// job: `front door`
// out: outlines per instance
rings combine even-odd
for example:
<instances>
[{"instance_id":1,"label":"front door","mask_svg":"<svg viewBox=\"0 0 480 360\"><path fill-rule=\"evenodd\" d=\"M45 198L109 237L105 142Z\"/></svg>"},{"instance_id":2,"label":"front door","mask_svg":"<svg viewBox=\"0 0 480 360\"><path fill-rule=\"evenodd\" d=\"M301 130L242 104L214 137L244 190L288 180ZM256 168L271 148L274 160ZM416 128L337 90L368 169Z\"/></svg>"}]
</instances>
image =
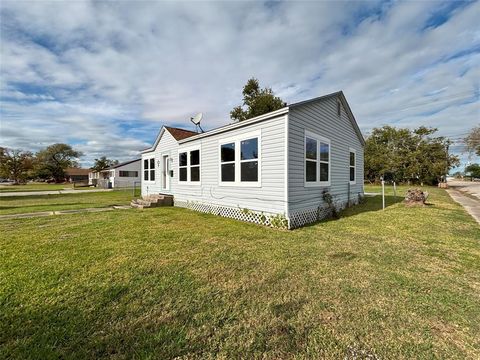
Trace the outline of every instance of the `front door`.
<instances>
[{"instance_id":1,"label":"front door","mask_svg":"<svg viewBox=\"0 0 480 360\"><path fill-rule=\"evenodd\" d=\"M170 191L170 185L169 166L169 156L167 155L163 155L162 158L162 189L166 191Z\"/></svg>"}]
</instances>

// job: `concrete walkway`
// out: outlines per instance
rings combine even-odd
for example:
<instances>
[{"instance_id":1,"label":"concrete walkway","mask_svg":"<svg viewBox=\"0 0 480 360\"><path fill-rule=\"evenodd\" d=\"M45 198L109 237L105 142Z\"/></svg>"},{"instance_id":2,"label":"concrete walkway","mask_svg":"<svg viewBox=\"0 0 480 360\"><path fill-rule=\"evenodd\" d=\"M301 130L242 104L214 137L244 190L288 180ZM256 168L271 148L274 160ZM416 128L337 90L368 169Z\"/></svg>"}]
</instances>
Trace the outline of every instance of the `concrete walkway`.
<instances>
[{"instance_id":1,"label":"concrete walkway","mask_svg":"<svg viewBox=\"0 0 480 360\"><path fill-rule=\"evenodd\" d=\"M72 214L88 212L88 213L93 212L102 212L115 210L122 209L131 209L131 206L125 205L114 205L116 206L101 208L96 208L76 209L64 210L50 211L40 212L24 213L16 214L0 215L0 220L7 219L32 218L35 217L42 217L56 215Z\"/></svg>"},{"instance_id":2,"label":"concrete walkway","mask_svg":"<svg viewBox=\"0 0 480 360\"><path fill-rule=\"evenodd\" d=\"M471 194L469 198L469 196L465 195L460 191L453 188L451 189L447 189L447 191L454 201L462 205L471 216L480 224L480 200L476 200Z\"/></svg>"},{"instance_id":3,"label":"concrete walkway","mask_svg":"<svg viewBox=\"0 0 480 360\"><path fill-rule=\"evenodd\" d=\"M0 193L0 197L27 196L49 195L66 194L79 194L84 193L82 194L97 192L106 192L113 191L113 189L105 189L79 190L67 189L65 190L54 190L42 191L8 192L4 192Z\"/></svg>"}]
</instances>

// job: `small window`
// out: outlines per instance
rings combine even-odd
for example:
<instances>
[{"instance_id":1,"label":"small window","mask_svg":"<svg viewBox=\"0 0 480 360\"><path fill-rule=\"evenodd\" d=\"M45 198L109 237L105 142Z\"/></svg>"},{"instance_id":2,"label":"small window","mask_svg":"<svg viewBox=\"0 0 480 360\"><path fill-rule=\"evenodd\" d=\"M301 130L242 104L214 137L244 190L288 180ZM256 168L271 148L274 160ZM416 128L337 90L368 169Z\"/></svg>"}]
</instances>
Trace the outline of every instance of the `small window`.
<instances>
[{"instance_id":1,"label":"small window","mask_svg":"<svg viewBox=\"0 0 480 360\"><path fill-rule=\"evenodd\" d=\"M187 152L183 152L179 154L179 181L184 182L185 182L189 179L187 179L188 163L188 157Z\"/></svg>"},{"instance_id":2,"label":"small window","mask_svg":"<svg viewBox=\"0 0 480 360\"><path fill-rule=\"evenodd\" d=\"M341 116L341 104L339 100L337 100L337 115L340 116Z\"/></svg>"},{"instance_id":3,"label":"small window","mask_svg":"<svg viewBox=\"0 0 480 360\"><path fill-rule=\"evenodd\" d=\"M354 150L352 149L351 148L349 155L349 179L351 184L354 184L356 180L356 154Z\"/></svg>"},{"instance_id":4,"label":"small window","mask_svg":"<svg viewBox=\"0 0 480 360\"><path fill-rule=\"evenodd\" d=\"M258 138L254 138L241 141L241 182L258 182Z\"/></svg>"},{"instance_id":5,"label":"small window","mask_svg":"<svg viewBox=\"0 0 480 360\"><path fill-rule=\"evenodd\" d=\"M229 143L221 145L221 182L235 182L235 143Z\"/></svg>"}]
</instances>

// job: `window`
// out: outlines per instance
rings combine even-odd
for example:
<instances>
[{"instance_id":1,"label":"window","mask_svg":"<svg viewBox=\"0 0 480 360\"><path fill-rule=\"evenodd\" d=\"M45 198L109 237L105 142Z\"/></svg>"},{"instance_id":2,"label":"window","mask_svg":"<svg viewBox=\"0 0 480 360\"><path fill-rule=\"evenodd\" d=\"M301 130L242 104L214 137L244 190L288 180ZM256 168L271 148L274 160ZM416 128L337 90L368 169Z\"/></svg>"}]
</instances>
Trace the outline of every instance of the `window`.
<instances>
[{"instance_id":1,"label":"window","mask_svg":"<svg viewBox=\"0 0 480 360\"><path fill-rule=\"evenodd\" d=\"M153 158L149 158L151 159L144 159L144 181L155 181L155 159Z\"/></svg>"},{"instance_id":2,"label":"window","mask_svg":"<svg viewBox=\"0 0 480 360\"><path fill-rule=\"evenodd\" d=\"M138 177L138 172L136 171L119 171L119 177Z\"/></svg>"},{"instance_id":3,"label":"window","mask_svg":"<svg viewBox=\"0 0 480 360\"><path fill-rule=\"evenodd\" d=\"M195 182L199 182L200 180L200 152L199 150L195 150L190 152L190 181Z\"/></svg>"},{"instance_id":4,"label":"window","mask_svg":"<svg viewBox=\"0 0 480 360\"><path fill-rule=\"evenodd\" d=\"M200 150L196 149L194 150L184 151L179 153L179 182L187 182L200 183Z\"/></svg>"},{"instance_id":5,"label":"window","mask_svg":"<svg viewBox=\"0 0 480 360\"><path fill-rule=\"evenodd\" d=\"M258 138L254 138L241 141L241 182L258 182Z\"/></svg>"},{"instance_id":6,"label":"window","mask_svg":"<svg viewBox=\"0 0 480 360\"><path fill-rule=\"evenodd\" d=\"M337 100L337 116L339 116L340 118L341 114L341 105L340 100Z\"/></svg>"},{"instance_id":7,"label":"window","mask_svg":"<svg viewBox=\"0 0 480 360\"><path fill-rule=\"evenodd\" d=\"M260 135L257 131L256 133L249 134L234 138L229 141L224 143L220 143L220 184L225 185L252 186L260 186Z\"/></svg>"},{"instance_id":8,"label":"window","mask_svg":"<svg viewBox=\"0 0 480 360\"><path fill-rule=\"evenodd\" d=\"M187 162L188 164L187 157L187 152L183 152L179 154L179 181L184 182L188 181L187 180L187 173L188 169Z\"/></svg>"},{"instance_id":9,"label":"window","mask_svg":"<svg viewBox=\"0 0 480 360\"><path fill-rule=\"evenodd\" d=\"M355 184L356 180L356 153L354 149L350 149L349 156L349 178L350 184Z\"/></svg>"},{"instance_id":10,"label":"window","mask_svg":"<svg viewBox=\"0 0 480 360\"><path fill-rule=\"evenodd\" d=\"M327 139L315 134L305 131L305 186L330 186L330 141Z\"/></svg>"},{"instance_id":11,"label":"window","mask_svg":"<svg viewBox=\"0 0 480 360\"><path fill-rule=\"evenodd\" d=\"M221 182L235 182L235 143L229 143L221 145Z\"/></svg>"},{"instance_id":12,"label":"window","mask_svg":"<svg viewBox=\"0 0 480 360\"><path fill-rule=\"evenodd\" d=\"M305 168L306 174L306 182L316 182L317 180L317 140L307 137L306 136L305 148L305 152L306 170Z\"/></svg>"}]
</instances>

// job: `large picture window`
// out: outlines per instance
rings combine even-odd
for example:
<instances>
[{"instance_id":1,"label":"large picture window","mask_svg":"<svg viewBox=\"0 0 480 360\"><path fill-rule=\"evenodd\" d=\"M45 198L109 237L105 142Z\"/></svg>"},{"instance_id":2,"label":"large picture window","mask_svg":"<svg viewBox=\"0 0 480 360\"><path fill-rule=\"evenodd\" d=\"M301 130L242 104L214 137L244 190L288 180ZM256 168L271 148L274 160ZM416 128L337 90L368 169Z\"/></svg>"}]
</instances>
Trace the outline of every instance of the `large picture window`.
<instances>
[{"instance_id":1,"label":"large picture window","mask_svg":"<svg viewBox=\"0 0 480 360\"><path fill-rule=\"evenodd\" d=\"M195 149L193 150L187 150L179 152L179 182L198 183L200 182L200 173L201 175L200 166L200 149Z\"/></svg>"},{"instance_id":2,"label":"large picture window","mask_svg":"<svg viewBox=\"0 0 480 360\"><path fill-rule=\"evenodd\" d=\"M253 133L241 137L237 137L224 143L220 143L220 184L225 185L252 186L260 186L260 133Z\"/></svg>"},{"instance_id":3,"label":"large picture window","mask_svg":"<svg viewBox=\"0 0 480 360\"><path fill-rule=\"evenodd\" d=\"M350 149L349 156L349 178L350 184L355 184L356 180L356 153L354 149Z\"/></svg>"},{"instance_id":4,"label":"large picture window","mask_svg":"<svg viewBox=\"0 0 480 360\"><path fill-rule=\"evenodd\" d=\"M149 158L151 159L144 159L143 163L144 171L144 181L155 181L155 159L153 158Z\"/></svg>"},{"instance_id":5,"label":"large picture window","mask_svg":"<svg viewBox=\"0 0 480 360\"><path fill-rule=\"evenodd\" d=\"M305 134L305 145L304 149L305 161L305 186L330 186L330 140L327 139L319 135L306 131Z\"/></svg>"}]
</instances>

